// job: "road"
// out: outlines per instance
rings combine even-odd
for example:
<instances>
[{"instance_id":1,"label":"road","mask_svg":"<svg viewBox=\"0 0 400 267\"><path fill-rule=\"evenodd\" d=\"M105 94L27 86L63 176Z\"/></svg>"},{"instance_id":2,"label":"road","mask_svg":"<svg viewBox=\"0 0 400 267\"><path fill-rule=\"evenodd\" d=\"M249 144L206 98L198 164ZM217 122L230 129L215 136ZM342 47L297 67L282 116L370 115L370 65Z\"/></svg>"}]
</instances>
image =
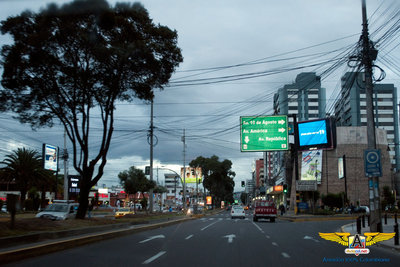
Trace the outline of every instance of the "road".
<instances>
[{"instance_id":1,"label":"road","mask_svg":"<svg viewBox=\"0 0 400 267\"><path fill-rule=\"evenodd\" d=\"M219 214L153 230L138 233L122 237L38 257L14 263L7 266L75 266L186 266L313 266L327 266L328 261L331 266L333 261L340 261L333 265L344 265L356 262L363 263L368 260L385 260L383 266L397 266L400 261L400 253L376 246L369 247L371 252L367 255L361 255L357 257L353 255L346 255L344 251L345 247L333 242L321 239L317 232L339 232L341 226L351 221L334 221L292 222L277 219L275 223L265 221L253 222L250 213L243 219L231 219L228 211Z\"/></svg>"}]
</instances>

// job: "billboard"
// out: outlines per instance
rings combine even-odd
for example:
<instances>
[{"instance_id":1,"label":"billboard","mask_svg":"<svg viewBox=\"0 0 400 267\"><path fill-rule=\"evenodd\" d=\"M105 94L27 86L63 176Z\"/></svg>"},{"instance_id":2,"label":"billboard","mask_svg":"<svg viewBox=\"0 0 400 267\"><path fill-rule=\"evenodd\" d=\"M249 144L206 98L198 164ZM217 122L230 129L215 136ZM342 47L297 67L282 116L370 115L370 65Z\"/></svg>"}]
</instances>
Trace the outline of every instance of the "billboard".
<instances>
[{"instance_id":1,"label":"billboard","mask_svg":"<svg viewBox=\"0 0 400 267\"><path fill-rule=\"evenodd\" d=\"M318 184L321 184L322 168L322 156L323 150L310 150L312 151L303 152L302 155L301 176L300 180L305 181L313 180L317 181Z\"/></svg>"},{"instance_id":2,"label":"billboard","mask_svg":"<svg viewBox=\"0 0 400 267\"><path fill-rule=\"evenodd\" d=\"M211 196L207 196L206 199L206 204L208 205L212 205L212 197Z\"/></svg>"},{"instance_id":3,"label":"billboard","mask_svg":"<svg viewBox=\"0 0 400 267\"><path fill-rule=\"evenodd\" d=\"M70 193L79 194L80 190L80 179L81 179L80 175L68 175L68 192Z\"/></svg>"},{"instance_id":4,"label":"billboard","mask_svg":"<svg viewBox=\"0 0 400 267\"><path fill-rule=\"evenodd\" d=\"M55 171L59 170L58 169L58 148L59 147L48 144L43 144L43 156L42 154L44 165L44 169Z\"/></svg>"},{"instance_id":5,"label":"billboard","mask_svg":"<svg viewBox=\"0 0 400 267\"><path fill-rule=\"evenodd\" d=\"M280 115L276 116L244 116L240 117L240 128L241 152L273 151L277 151L288 150L288 120L286 115Z\"/></svg>"},{"instance_id":6,"label":"billboard","mask_svg":"<svg viewBox=\"0 0 400 267\"><path fill-rule=\"evenodd\" d=\"M194 168L190 167L186 167L185 170L186 171L185 178L185 182L188 183L196 183L197 180L197 183L201 183L202 181L202 171L201 167ZM184 174L184 169L182 166L181 171L181 176L182 182L183 184Z\"/></svg>"},{"instance_id":7,"label":"billboard","mask_svg":"<svg viewBox=\"0 0 400 267\"><path fill-rule=\"evenodd\" d=\"M336 135L335 130L336 129L330 118L325 118L327 119L322 119L309 121L305 121L296 123L295 136L298 146L298 150L323 149L334 149L336 140L335 139Z\"/></svg>"},{"instance_id":8,"label":"billboard","mask_svg":"<svg viewBox=\"0 0 400 267\"><path fill-rule=\"evenodd\" d=\"M338 178L341 179L345 177L344 170L344 162L343 157L339 157L338 160Z\"/></svg>"}]
</instances>

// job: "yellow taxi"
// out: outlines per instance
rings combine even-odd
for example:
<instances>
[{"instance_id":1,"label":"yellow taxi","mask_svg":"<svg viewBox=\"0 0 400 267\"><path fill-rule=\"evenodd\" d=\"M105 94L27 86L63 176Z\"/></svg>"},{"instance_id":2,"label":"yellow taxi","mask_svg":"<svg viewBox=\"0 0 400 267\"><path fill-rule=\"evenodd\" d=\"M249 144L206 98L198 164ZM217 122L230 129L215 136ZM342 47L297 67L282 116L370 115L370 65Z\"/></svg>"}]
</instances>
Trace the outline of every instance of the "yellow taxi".
<instances>
[{"instance_id":1,"label":"yellow taxi","mask_svg":"<svg viewBox=\"0 0 400 267\"><path fill-rule=\"evenodd\" d=\"M115 218L119 218L123 217L127 215L131 215L135 214L134 211L129 208L119 208L115 213Z\"/></svg>"}]
</instances>

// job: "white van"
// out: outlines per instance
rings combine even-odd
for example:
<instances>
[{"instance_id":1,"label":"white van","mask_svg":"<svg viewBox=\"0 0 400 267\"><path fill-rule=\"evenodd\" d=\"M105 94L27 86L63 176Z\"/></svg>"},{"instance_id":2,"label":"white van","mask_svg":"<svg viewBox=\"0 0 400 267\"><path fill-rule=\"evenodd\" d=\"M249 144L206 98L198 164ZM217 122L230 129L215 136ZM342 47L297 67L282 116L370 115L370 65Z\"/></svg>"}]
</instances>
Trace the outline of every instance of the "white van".
<instances>
[{"instance_id":1,"label":"white van","mask_svg":"<svg viewBox=\"0 0 400 267\"><path fill-rule=\"evenodd\" d=\"M56 200L51 204L46 207L44 211L38 213L35 217L38 218L44 218L54 220L64 220L72 218L75 218L79 204L80 203L74 203L73 201L61 200Z\"/></svg>"}]
</instances>

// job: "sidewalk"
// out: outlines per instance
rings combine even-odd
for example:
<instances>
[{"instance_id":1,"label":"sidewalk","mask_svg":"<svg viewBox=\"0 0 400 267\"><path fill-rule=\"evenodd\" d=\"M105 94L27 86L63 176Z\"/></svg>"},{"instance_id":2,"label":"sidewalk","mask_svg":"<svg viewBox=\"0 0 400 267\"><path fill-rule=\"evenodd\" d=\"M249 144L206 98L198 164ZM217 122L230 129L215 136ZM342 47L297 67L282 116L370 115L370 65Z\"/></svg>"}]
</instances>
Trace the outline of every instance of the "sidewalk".
<instances>
[{"instance_id":1,"label":"sidewalk","mask_svg":"<svg viewBox=\"0 0 400 267\"><path fill-rule=\"evenodd\" d=\"M387 224L385 224L385 222L383 218L382 219L382 232L385 233L393 233L394 231L395 219L393 218L387 218ZM380 242L374 245L375 246L379 246L399 251L400 253L400 246L394 244L394 238L392 238L392 239ZM357 229L356 220L352 223L348 224L341 227L341 231L344 232L348 232L352 234L350 235L354 235L357 233ZM367 219L365 217L365 228L361 223L361 234L365 233L366 232L370 232L370 228L368 225ZM400 219L398 219L398 223L400 224Z\"/></svg>"},{"instance_id":2,"label":"sidewalk","mask_svg":"<svg viewBox=\"0 0 400 267\"><path fill-rule=\"evenodd\" d=\"M293 222L314 221L318 221L337 220L356 220L356 218L360 215L352 214L342 214L326 215L322 215L304 214L300 213L296 215L293 210L289 210L285 212L283 216L280 215L280 212L278 212L278 219L285 220Z\"/></svg>"}]
</instances>

